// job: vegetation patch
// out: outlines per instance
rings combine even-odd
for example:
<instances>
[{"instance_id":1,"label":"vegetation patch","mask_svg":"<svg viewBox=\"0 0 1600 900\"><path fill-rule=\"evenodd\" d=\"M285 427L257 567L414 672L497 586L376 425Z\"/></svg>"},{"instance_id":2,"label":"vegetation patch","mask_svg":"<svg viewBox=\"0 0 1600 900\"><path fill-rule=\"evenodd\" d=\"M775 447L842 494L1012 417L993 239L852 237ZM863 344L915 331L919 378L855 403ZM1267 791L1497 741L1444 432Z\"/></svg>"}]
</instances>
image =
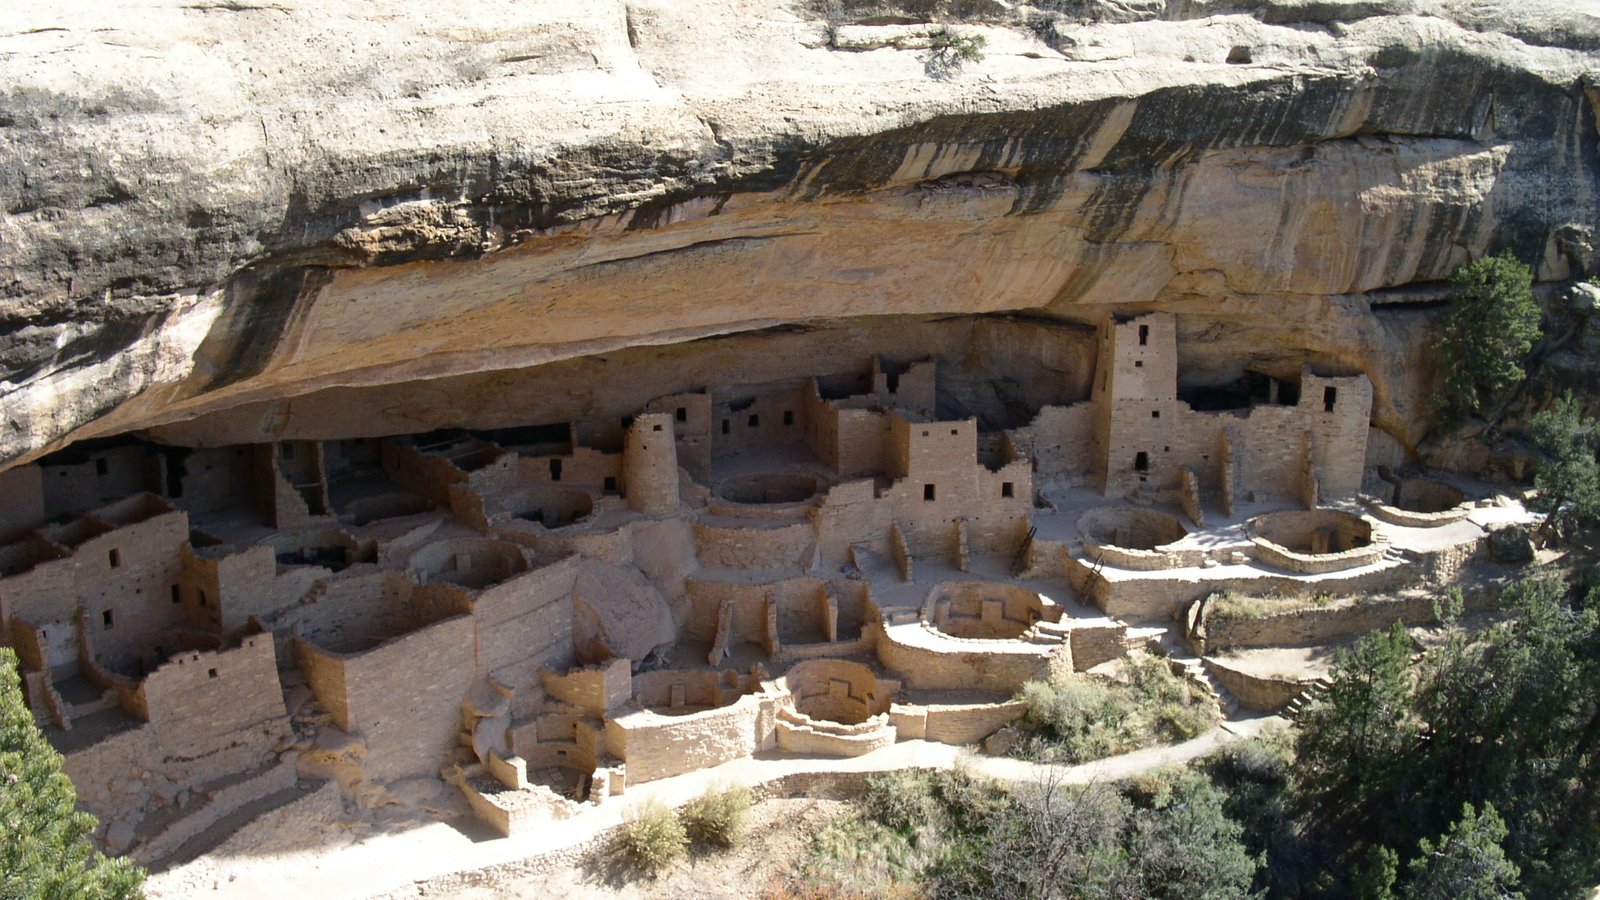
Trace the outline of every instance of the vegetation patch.
<instances>
[{"instance_id":1,"label":"vegetation patch","mask_svg":"<svg viewBox=\"0 0 1600 900\"><path fill-rule=\"evenodd\" d=\"M654 875L687 855L689 839L683 823L674 812L656 799L630 809L625 814L623 824L618 834L616 852L620 862L626 867L639 874Z\"/></svg>"},{"instance_id":2,"label":"vegetation patch","mask_svg":"<svg viewBox=\"0 0 1600 900\"><path fill-rule=\"evenodd\" d=\"M1172 672L1165 660L1134 652L1124 660L1123 680L1111 681L1076 675L1058 682L1027 682L1019 695L1027 706L1019 723L1025 735L1014 751L1022 757L1042 762L1078 763L1198 736L1218 721L1220 714L1213 697Z\"/></svg>"},{"instance_id":3,"label":"vegetation patch","mask_svg":"<svg viewBox=\"0 0 1600 900\"><path fill-rule=\"evenodd\" d=\"M688 840L697 845L728 849L736 846L742 834L745 819L752 804L752 797L748 788L740 787L707 788L705 793L686 804L679 813Z\"/></svg>"},{"instance_id":4,"label":"vegetation patch","mask_svg":"<svg viewBox=\"0 0 1600 900\"><path fill-rule=\"evenodd\" d=\"M1049 781L1008 787L959 770L935 772L913 770L875 778L854 813L834 821L817 836L802 883L805 896L1056 897L1242 897L1255 875L1257 862L1243 847L1244 826L1225 815L1222 793L1201 775L1189 772L1158 776L1159 790L1065 785Z\"/></svg>"}]
</instances>

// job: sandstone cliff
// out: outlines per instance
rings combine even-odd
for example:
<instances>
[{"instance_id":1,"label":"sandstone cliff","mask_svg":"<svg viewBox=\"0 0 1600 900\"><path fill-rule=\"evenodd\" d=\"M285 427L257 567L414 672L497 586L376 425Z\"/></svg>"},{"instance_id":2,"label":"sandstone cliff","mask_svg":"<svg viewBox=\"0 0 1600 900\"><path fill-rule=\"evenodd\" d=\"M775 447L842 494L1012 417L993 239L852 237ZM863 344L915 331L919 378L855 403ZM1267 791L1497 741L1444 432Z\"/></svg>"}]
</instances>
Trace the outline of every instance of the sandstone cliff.
<instances>
[{"instance_id":1,"label":"sandstone cliff","mask_svg":"<svg viewBox=\"0 0 1600 900\"><path fill-rule=\"evenodd\" d=\"M1185 312L1185 378L1226 380L1243 369L1296 371L1303 361L1368 373L1378 389L1374 423L1411 448L1426 425L1425 345L1444 277L1469 258L1502 247L1535 261L1547 294L1596 269L1600 190L1600 2L1561 0L1056 0L1039 9L982 1L889 3L728 0L437 3L163 0L121 5L25 0L0 12L0 463L29 459L79 438L138 430L181 443L384 434L594 412L596 381L636 381L677 366L684 382L800 373L830 346L909 352L939 317L1021 315L1045 328L1093 321L1110 308ZM981 61L939 66L931 19L987 41ZM1011 333L979 367L1038 348ZM1075 380L1084 366L1044 360Z\"/></svg>"}]
</instances>

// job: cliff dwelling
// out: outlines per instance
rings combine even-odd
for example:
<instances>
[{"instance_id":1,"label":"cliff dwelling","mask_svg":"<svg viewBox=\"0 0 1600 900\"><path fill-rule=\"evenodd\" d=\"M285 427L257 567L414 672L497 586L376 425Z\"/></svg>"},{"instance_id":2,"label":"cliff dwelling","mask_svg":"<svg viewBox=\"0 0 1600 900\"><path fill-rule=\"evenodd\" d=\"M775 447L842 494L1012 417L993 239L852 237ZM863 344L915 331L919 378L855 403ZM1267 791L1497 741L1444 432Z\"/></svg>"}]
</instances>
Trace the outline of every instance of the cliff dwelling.
<instances>
[{"instance_id":1,"label":"cliff dwelling","mask_svg":"<svg viewBox=\"0 0 1600 900\"><path fill-rule=\"evenodd\" d=\"M146 866L151 897L299 895L400 900L506 895L632 895L599 875L605 844L657 805L673 818L722 785L747 790L776 851L867 803L875 779L990 777L1021 804L1034 779L1100 785L1271 734L1309 735L1345 651L1378 631L1413 676L1435 650L1514 633L1526 580L1559 574L1573 622L1600 578L1600 542L1576 540L1600 513L1600 0L512 0L49 3L0 3L0 562L0 697L36 748L54 747L110 869ZM1276 837L1238 851L1255 894L1274 878L1338 895L1359 869L1339 853L1390 852L1397 885L1458 820L1492 832L1486 797L1404 787L1443 805L1383 832L1310 817L1343 806L1284 800L1319 785L1287 761L1267 808L1299 811L1279 830L1333 851L1268 862ZM1600 782L1600 679L1591 705L1548 718L1595 724L1575 743L1589 768L1526 770L1541 750L1501 767L1570 790ZM731 860L691 854L657 894L741 898L760 890ZM1536 819L1519 782L1496 800L1530 897L1555 866L1520 829ZM1194 806L1136 784L1115 799L1120 859L1138 857L1152 815ZM923 861L921 820L831 842ZM1430 708L1363 733L1413 729L1412 757L1434 746ZM1593 824L1600 791L1547 805ZM1145 886L1127 896L1236 896Z\"/></svg>"},{"instance_id":2,"label":"cliff dwelling","mask_svg":"<svg viewBox=\"0 0 1600 900\"><path fill-rule=\"evenodd\" d=\"M1093 331L993 322L995 344L1025 338L1079 354L1082 379L993 357L978 378L943 357L862 356L851 366L741 384L724 376L626 406L652 383L624 377L616 400L596 385L591 415L551 422L534 403L497 413L499 427L363 438L190 446L147 438L82 444L7 471L0 623L20 656L29 701L113 849L153 863L237 808L282 801L307 771L371 786L437 776L456 786L484 825L505 836L536 831L641 785L771 751L851 758L907 739L972 744L1021 713L1015 695L1024 682L1091 668L1182 637L1178 622L1202 597L1264 587L1281 596L1387 589L1447 577L1481 552L1485 524L1522 517L1515 501L1478 502L1475 488L1425 477L1388 481L1367 378L1306 362L1295 377L1249 377L1250 392L1181 390L1179 315L1108 315ZM1007 395L980 391L999 376L1030 386ZM541 394L536 371L521 396Z\"/></svg>"}]
</instances>

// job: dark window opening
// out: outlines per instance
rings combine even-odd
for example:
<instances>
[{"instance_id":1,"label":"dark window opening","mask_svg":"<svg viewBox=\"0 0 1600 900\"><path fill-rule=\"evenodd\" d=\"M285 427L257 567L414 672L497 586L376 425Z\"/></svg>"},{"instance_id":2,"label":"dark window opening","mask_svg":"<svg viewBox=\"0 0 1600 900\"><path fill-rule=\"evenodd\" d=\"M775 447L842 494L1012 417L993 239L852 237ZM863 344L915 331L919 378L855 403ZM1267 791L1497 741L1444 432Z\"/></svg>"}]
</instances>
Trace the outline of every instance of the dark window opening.
<instances>
[{"instance_id":1,"label":"dark window opening","mask_svg":"<svg viewBox=\"0 0 1600 900\"><path fill-rule=\"evenodd\" d=\"M109 629L113 627L114 618L113 614L113 610L107 609L102 612L102 620L104 629Z\"/></svg>"},{"instance_id":2,"label":"dark window opening","mask_svg":"<svg viewBox=\"0 0 1600 900\"><path fill-rule=\"evenodd\" d=\"M783 416L783 424L786 426L792 426L794 423L794 413L791 411L784 411Z\"/></svg>"},{"instance_id":3,"label":"dark window opening","mask_svg":"<svg viewBox=\"0 0 1600 900\"><path fill-rule=\"evenodd\" d=\"M930 433L929 431L925 430L921 432L922 437L929 437Z\"/></svg>"},{"instance_id":4,"label":"dark window opening","mask_svg":"<svg viewBox=\"0 0 1600 900\"><path fill-rule=\"evenodd\" d=\"M174 604L180 604L182 600L180 586L176 585L171 585L171 602Z\"/></svg>"},{"instance_id":5,"label":"dark window opening","mask_svg":"<svg viewBox=\"0 0 1600 900\"><path fill-rule=\"evenodd\" d=\"M213 679L218 678L218 671L215 667L208 670L208 676Z\"/></svg>"},{"instance_id":6,"label":"dark window opening","mask_svg":"<svg viewBox=\"0 0 1600 900\"><path fill-rule=\"evenodd\" d=\"M936 498L936 488L934 484L924 484L923 497L924 501L934 501Z\"/></svg>"},{"instance_id":7,"label":"dark window opening","mask_svg":"<svg viewBox=\"0 0 1600 900\"><path fill-rule=\"evenodd\" d=\"M721 433L725 435L729 434L731 429L730 420L726 419L723 419L721 425Z\"/></svg>"},{"instance_id":8,"label":"dark window opening","mask_svg":"<svg viewBox=\"0 0 1600 900\"><path fill-rule=\"evenodd\" d=\"M758 414L751 414L747 420L748 427L754 428L759 426L760 419Z\"/></svg>"},{"instance_id":9,"label":"dark window opening","mask_svg":"<svg viewBox=\"0 0 1600 900\"><path fill-rule=\"evenodd\" d=\"M205 607L208 605L205 590L201 590L196 593L198 593L198 602L201 607Z\"/></svg>"},{"instance_id":10,"label":"dark window opening","mask_svg":"<svg viewBox=\"0 0 1600 900\"><path fill-rule=\"evenodd\" d=\"M1143 368L1143 361L1141 360L1134 363L1135 368Z\"/></svg>"},{"instance_id":11,"label":"dark window opening","mask_svg":"<svg viewBox=\"0 0 1600 900\"><path fill-rule=\"evenodd\" d=\"M620 419L621 426L624 430L631 428L634 421L634 417L630 415L631 416L625 416Z\"/></svg>"},{"instance_id":12,"label":"dark window opening","mask_svg":"<svg viewBox=\"0 0 1600 900\"><path fill-rule=\"evenodd\" d=\"M1014 498L1014 484L1011 482L1002 482L1001 495L1004 498Z\"/></svg>"},{"instance_id":13,"label":"dark window opening","mask_svg":"<svg viewBox=\"0 0 1600 900\"><path fill-rule=\"evenodd\" d=\"M950 434L953 436L957 436L959 433L958 429L951 429L951 430Z\"/></svg>"},{"instance_id":14,"label":"dark window opening","mask_svg":"<svg viewBox=\"0 0 1600 900\"><path fill-rule=\"evenodd\" d=\"M1160 419L1160 411L1154 409L1151 413L1151 418L1156 419Z\"/></svg>"},{"instance_id":15,"label":"dark window opening","mask_svg":"<svg viewBox=\"0 0 1600 900\"><path fill-rule=\"evenodd\" d=\"M682 423L687 422L687 411L686 407L680 407L682 406L676 408L675 413L675 417L676 421Z\"/></svg>"},{"instance_id":16,"label":"dark window opening","mask_svg":"<svg viewBox=\"0 0 1600 900\"><path fill-rule=\"evenodd\" d=\"M102 476L108 474L108 464L105 458L98 458L95 460L96 474Z\"/></svg>"},{"instance_id":17,"label":"dark window opening","mask_svg":"<svg viewBox=\"0 0 1600 900\"><path fill-rule=\"evenodd\" d=\"M897 393L899 382L899 373L891 373L886 375L886 382L887 392L892 394Z\"/></svg>"},{"instance_id":18,"label":"dark window opening","mask_svg":"<svg viewBox=\"0 0 1600 900\"><path fill-rule=\"evenodd\" d=\"M615 492L617 488L617 479L613 476L606 476L603 481L603 490L609 492Z\"/></svg>"},{"instance_id":19,"label":"dark window opening","mask_svg":"<svg viewBox=\"0 0 1600 900\"><path fill-rule=\"evenodd\" d=\"M288 460L294 458L294 448L292 444L284 444L280 445L280 452L281 458Z\"/></svg>"},{"instance_id":20,"label":"dark window opening","mask_svg":"<svg viewBox=\"0 0 1600 900\"><path fill-rule=\"evenodd\" d=\"M1150 330L1148 325L1140 325L1138 333L1139 335L1139 344L1143 346L1147 345Z\"/></svg>"},{"instance_id":21,"label":"dark window opening","mask_svg":"<svg viewBox=\"0 0 1600 900\"><path fill-rule=\"evenodd\" d=\"M663 426L660 424L655 424L652 428L652 432L660 432L663 430Z\"/></svg>"},{"instance_id":22,"label":"dark window opening","mask_svg":"<svg viewBox=\"0 0 1600 900\"><path fill-rule=\"evenodd\" d=\"M555 482L560 482L562 474L562 460L558 459L552 459L549 462L550 481Z\"/></svg>"},{"instance_id":23,"label":"dark window opening","mask_svg":"<svg viewBox=\"0 0 1600 900\"><path fill-rule=\"evenodd\" d=\"M109 550L108 558L109 564L111 568L115 568L120 567L121 561L120 551L116 549Z\"/></svg>"},{"instance_id":24,"label":"dark window opening","mask_svg":"<svg viewBox=\"0 0 1600 900\"><path fill-rule=\"evenodd\" d=\"M1325 411L1330 412L1334 411L1337 399L1337 388L1329 386L1324 388L1323 397L1323 402Z\"/></svg>"},{"instance_id":25,"label":"dark window opening","mask_svg":"<svg viewBox=\"0 0 1600 900\"><path fill-rule=\"evenodd\" d=\"M1141 472L1147 472L1149 469L1149 456L1147 452L1141 451L1136 453L1134 464L1134 470Z\"/></svg>"}]
</instances>

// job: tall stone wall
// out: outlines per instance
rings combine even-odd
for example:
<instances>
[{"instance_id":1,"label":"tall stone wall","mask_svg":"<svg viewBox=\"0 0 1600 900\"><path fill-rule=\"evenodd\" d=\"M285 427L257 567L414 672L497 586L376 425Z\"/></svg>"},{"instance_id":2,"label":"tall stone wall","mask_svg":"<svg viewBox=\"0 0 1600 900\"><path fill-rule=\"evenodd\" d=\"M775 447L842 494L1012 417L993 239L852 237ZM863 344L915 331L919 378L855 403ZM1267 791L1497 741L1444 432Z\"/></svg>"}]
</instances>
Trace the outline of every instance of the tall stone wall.
<instances>
[{"instance_id":1,"label":"tall stone wall","mask_svg":"<svg viewBox=\"0 0 1600 900\"><path fill-rule=\"evenodd\" d=\"M286 712L279 680L273 638L269 633L243 638L239 647L217 652L181 652L145 677L139 688L158 740L167 751L185 757L200 757L230 744L251 741L268 750L273 736L287 731ZM215 774L215 778L233 773L222 771Z\"/></svg>"}]
</instances>

